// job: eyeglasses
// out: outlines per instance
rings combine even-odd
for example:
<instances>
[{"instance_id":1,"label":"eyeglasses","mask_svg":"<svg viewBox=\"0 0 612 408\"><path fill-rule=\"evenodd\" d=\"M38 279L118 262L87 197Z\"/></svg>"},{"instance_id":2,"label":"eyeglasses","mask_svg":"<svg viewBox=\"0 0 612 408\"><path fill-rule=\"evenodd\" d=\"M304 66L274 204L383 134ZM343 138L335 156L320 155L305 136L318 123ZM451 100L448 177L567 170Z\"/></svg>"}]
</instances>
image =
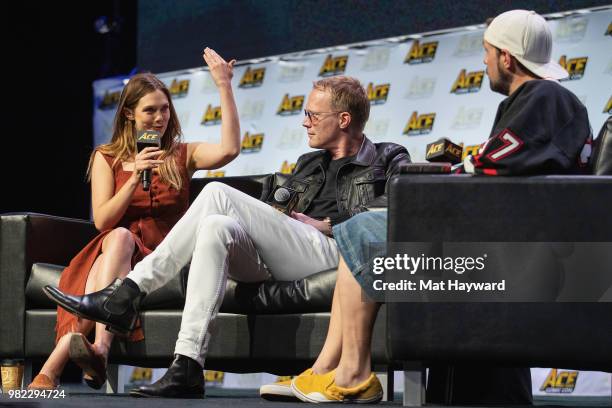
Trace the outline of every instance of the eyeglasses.
<instances>
[{"instance_id":1,"label":"eyeglasses","mask_svg":"<svg viewBox=\"0 0 612 408\"><path fill-rule=\"evenodd\" d=\"M305 117L306 117L310 120L312 124L314 124L318 123L321 119L321 115L332 114L340 113L340 111L319 112L315 112L311 111L305 109L304 112Z\"/></svg>"}]
</instances>

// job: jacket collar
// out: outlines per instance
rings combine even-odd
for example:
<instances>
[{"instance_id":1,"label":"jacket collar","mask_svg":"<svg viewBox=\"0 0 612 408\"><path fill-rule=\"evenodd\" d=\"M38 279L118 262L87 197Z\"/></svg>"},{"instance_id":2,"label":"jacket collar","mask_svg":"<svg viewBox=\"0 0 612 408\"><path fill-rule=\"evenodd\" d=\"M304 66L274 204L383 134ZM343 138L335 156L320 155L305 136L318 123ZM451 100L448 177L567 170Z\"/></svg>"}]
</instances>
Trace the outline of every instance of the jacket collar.
<instances>
[{"instance_id":1,"label":"jacket collar","mask_svg":"<svg viewBox=\"0 0 612 408\"><path fill-rule=\"evenodd\" d=\"M374 162L376 155L376 147L373 142L370 141L364 133L362 143L358 152L354 159L350 163L357 165L364 166L370 166ZM319 155L316 155L324 160L331 160L331 155L329 151L325 150L321 150Z\"/></svg>"},{"instance_id":2,"label":"jacket collar","mask_svg":"<svg viewBox=\"0 0 612 408\"><path fill-rule=\"evenodd\" d=\"M373 163L376 156L376 148L374 144L367 138L364 133L362 144L358 153L352 163L358 165L365 166L369 166Z\"/></svg>"}]
</instances>

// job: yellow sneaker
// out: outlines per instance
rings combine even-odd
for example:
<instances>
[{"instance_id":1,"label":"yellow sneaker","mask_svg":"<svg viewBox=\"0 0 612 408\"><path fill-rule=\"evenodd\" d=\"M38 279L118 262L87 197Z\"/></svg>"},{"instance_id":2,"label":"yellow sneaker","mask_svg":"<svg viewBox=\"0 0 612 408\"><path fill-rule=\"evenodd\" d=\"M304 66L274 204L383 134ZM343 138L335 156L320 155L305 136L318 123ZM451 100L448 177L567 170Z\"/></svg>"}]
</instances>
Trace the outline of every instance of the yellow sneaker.
<instances>
[{"instance_id":1,"label":"yellow sneaker","mask_svg":"<svg viewBox=\"0 0 612 408\"><path fill-rule=\"evenodd\" d=\"M319 403L338 402L363 403L377 403L382 399L383 393L382 387L376 375L373 372L368 379L355 387L347 388L340 387L335 384L335 369L327 374L319 375L313 374L309 376L297 377L292 381L291 387L293 392L296 397L305 402Z\"/></svg>"},{"instance_id":2,"label":"yellow sneaker","mask_svg":"<svg viewBox=\"0 0 612 408\"><path fill-rule=\"evenodd\" d=\"M293 393L291 389L291 385L292 379L278 381L272 384L267 384L260 387L260 396L264 399L271 401L296 401L297 397ZM312 375L312 370L310 367L298 376L308 376Z\"/></svg>"}]
</instances>

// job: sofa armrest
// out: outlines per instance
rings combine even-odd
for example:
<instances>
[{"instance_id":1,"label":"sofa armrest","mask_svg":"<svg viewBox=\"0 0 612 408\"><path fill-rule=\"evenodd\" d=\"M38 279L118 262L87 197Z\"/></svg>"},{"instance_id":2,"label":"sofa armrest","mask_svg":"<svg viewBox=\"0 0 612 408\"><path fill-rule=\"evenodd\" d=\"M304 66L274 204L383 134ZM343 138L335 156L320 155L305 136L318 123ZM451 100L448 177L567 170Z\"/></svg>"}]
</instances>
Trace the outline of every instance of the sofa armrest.
<instances>
[{"instance_id":1,"label":"sofa armrest","mask_svg":"<svg viewBox=\"0 0 612 408\"><path fill-rule=\"evenodd\" d=\"M391 180L388 225L389 242L607 242L612 242L612 176L477 177L471 176L403 175ZM584 303L389 303L388 308L388 348L391 359L402 361L414 360L432 363L505 364L510 365L563 367L581 369L609 370L612 365L612 350L607 346L611 335L609 323L612 310L612 302Z\"/></svg>"},{"instance_id":2,"label":"sofa armrest","mask_svg":"<svg viewBox=\"0 0 612 408\"><path fill-rule=\"evenodd\" d=\"M68 265L69 261L98 233L92 222L80 220L33 213L13 213L0 215L0 328L0 357L23 357L24 340L23 336L25 309L25 288L33 263L47 263L59 265Z\"/></svg>"}]
</instances>

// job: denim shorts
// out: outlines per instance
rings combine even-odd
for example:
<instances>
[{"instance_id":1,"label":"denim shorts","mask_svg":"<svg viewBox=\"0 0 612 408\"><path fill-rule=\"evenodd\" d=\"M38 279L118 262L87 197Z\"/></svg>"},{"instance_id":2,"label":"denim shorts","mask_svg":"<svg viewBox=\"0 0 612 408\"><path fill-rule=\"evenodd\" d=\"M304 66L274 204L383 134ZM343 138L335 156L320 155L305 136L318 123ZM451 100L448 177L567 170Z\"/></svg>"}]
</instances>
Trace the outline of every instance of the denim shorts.
<instances>
[{"instance_id":1,"label":"denim shorts","mask_svg":"<svg viewBox=\"0 0 612 408\"><path fill-rule=\"evenodd\" d=\"M373 288L373 281L378 278L372 272L371 263L373 258L386 255L387 227L387 211L376 211L357 214L346 221L333 227L333 233L340 253L357 281L371 300L381 296Z\"/></svg>"}]
</instances>

